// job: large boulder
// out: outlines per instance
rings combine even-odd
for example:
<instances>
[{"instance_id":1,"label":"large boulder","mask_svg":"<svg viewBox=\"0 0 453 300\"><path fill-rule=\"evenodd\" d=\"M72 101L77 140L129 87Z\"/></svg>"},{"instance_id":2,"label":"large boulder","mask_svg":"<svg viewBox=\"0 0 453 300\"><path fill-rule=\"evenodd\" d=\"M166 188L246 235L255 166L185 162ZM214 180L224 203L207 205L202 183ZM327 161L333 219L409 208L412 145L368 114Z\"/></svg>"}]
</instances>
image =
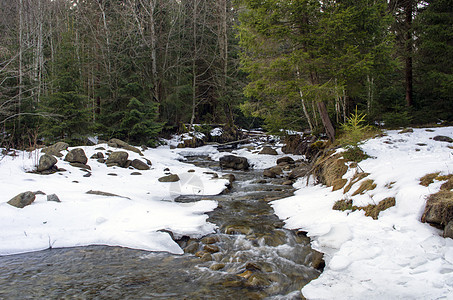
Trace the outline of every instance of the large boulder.
<instances>
[{"instance_id":1,"label":"large boulder","mask_svg":"<svg viewBox=\"0 0 453 300\"><path fill-rule=\"evenodd\" d=\"M453 191L446 190L442 190L437 193L430 195L427 200L424 212L421 221L426 222L438 227L443 228L450 222L453 221Z\"/></svg>"},{"instance_id":2,"label":"large boulder","mask_svg":"<svg viewBox=\"0 0 453 300\"><path fill-rule=\"evenodd\" d=\"M301 165L292 170L290 174L288 175L288 179L291 180L303 177L307 175L311 168L309 165L307 165L301 164Z\"/></svg>"},{"instance_id":3,"label":"large boulder","mask_svg":"<svg viewBox=\"0 0 453 300\"><path fill-rule=\"evenodd\" d=\"M133 146L132 146L125 142L119 139L113 138L108 141L108 145L111 147L118 148L123 148L123 149L137 153L141 156L143 156L143 153L137 148Z\"/></svg>"},{"instance_id":4,"label":"large boulder","mask_svg":"<svg viewBox=\"0 0 453 300\"><path fill-rule=\"evenodd\" d=\"M111 153L110 154L106 161L106 165L110 167L110 166L114 166L125 167L128 161L128 153L124 151L115 151Z\"/></svg>"},{"instance_id":5,"label":"large boulder","mask_svg":"<svg viewBox=\"0 0 453 300\"><path fill-rule=\"evenodd\" d=\"M249 164L247 158L243 157L240 157L232 155L227 155L220 158L220 165L222 168L226 168L238 170L248 170L249 168Z\"/></svg>"},{"instance_id":6,"label":"large boulder","mask_svg":"<svg viewBox=\"0 0 453 300\"><path fill-rule=\"evenodd\" d=\"M131 166L134 168L140 170L149 170L150 168L150 166L146 163L138 159L134 159L133 161L132 159Z\"/></svg>"},{"instance_id":7,"label":"large boulder","mask_svg":"<svg viewBox=\"0 0 453 300\"><path fill-rule=\"evenodd\" d=\"M57 159L53 156L48 154L45 154L40 157L37 169L38 172L41 172L52 169L56 164L57 163Z\"/></svg>"},{"instance_id":8,"label":"large boulder","mask_svg":"<svg viewBox=\"0 0 453 300\"><path fill-rule=\"evenodd\" d=\"M31 204L35 199L35 195L33 192L29 191L23 193L21 193L17 195L7 202L9 204L15 207L19 208L23 208L26 206Z\"/></svg>"},{"instance_id":9,"label":"large boulder","mask_svg":"<svg viewBox=\"0 0 453 300\"><path fill-rule=\"evenodd\" d=\"M274 155L278 155L277 151L272 148L269 146L264 146L260 152L259 153L259 154Z\"/></svg>"},{"instance_id":10,"label":"large boulder","mask_svg":"<svg viewBox=\"0 0 453 300\"><path fill-rule=\"evenodd\" d=\"M64 155L60 153L60 152L64 150L67 150L69 146L69 144L64 142L58 142L48 147L42 149L41 152L44 153L58 157L62 157Z\"/></svg>"},{"instance_id":11,"label":"large boulder","mask_svg":"<svg viewBox=\"0 0 453 300\"><path fill-rule=\"evenodd\" d=\"M88 159L83 149L79 148L76 148L69 151L64 160L69 162L72 163L77 163L86 164L88 161Z\"/></svg>"},{"instance_id":12,"label":"large boulder","mask_svg":"<svg viewBox=\"0 0 453 300\"><path fill-rule=\"evenodd\" d=\"M276 166L271 168L263 170L263 175L264 177L275 178L280 175L282 174L282 168L278 166Z\"/></svg>"},{"instance_id":13,"label":"large boulder","mask_svg":"<svg viewBox=\"0 0 453 300\"><path fill-rule=\"evenodd\" d=\"M277 159L276 163L278 164L276 165L292 164L293 164L296 162L293 160L294 159L288 156L284 156L286 157L282 157L278 159Z\"/></svg>"}]
</instances>

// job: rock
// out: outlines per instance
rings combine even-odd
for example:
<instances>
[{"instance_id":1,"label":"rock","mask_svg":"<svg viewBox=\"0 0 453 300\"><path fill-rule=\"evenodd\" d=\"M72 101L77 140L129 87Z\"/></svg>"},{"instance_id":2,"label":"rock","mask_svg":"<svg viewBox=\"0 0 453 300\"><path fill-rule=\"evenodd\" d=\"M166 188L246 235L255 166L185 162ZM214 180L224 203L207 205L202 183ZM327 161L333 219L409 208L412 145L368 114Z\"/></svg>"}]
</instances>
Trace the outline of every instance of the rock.
<instances>
[{"instance_id":1,"label":"rock","mask_svg":"<svg viewBox=\"0 0 453 300\"><path fill-rule=\"evenodd\" d=\"M291 157L287 156L283 157L282 157L278 159L277 160L277 165L284 164L284 163L289 164L293 164L295 163L293 159Z\"/></svg>"},{"instance_id":2,"label":"rock","mask_svg":"<svg viewBox=\"0 0 453 300\"><path fill-rule=\"evenodd\" d=\"M278 167L274 167L267 169L266 168L263 172L263 176L266 177L272 178L276 178L277 176L282 174L282 168L277 166Z\"/></svg>"},{"instance_id":3,"label":"rock","mask_svg":"<svg viewBox=\"0 0 453 300\"><path fill-rule=\"evenodd\" d=\"M125 167L126 164L128 159L128 153L124 151L115 151L110 154L106 161L107 166L114 166Z\"/></svg>"},{"instance_id":4,"label":"rock","mask_svg":"<svg viewBox=\"0 0 453 300\"><path fill-rule=\"evenodd\" d=\"M216 253L220 251L220 248L217 246L210 244L208 245L206 245L203 247L204 251L208 252L209 253Z\"/></svg>"},{"instance_id":5,"label":"rock","mask_svg":"<svg viewBox=\"0 0 453 300\"><path fill-rule=\"evenodd\" d=\"M57 163L57 159L53 156L48 154L45 154L40 157L37 169L38 172L41 172L52 169L56 164Z\"/></svg>"},{"instance_id":6,"label":"rock","mask_svg":"<svg viewBox=\"0 0 453 300\"><path fill-rule=\"evenodd\" d=\"M453 240L453 221L451 221L445 226L444 231L444 235L442 235L446 238L452 238Z\"/></svg>"},{"instance_id":7,"label":"rock","mask_svg":"<svg viewBox=\"0 0 453 300\"><path fill-rule=\"evenodd\" d=\"M91 167L88 165L77 162L71 162L70 165L74 167L80 168L86 170L91 170Z\"/></svg>"},{"instance_id":8,"label":"rock","mask_svg":"<svg viewBox=\"0 0 453 300\"><path fill-rule=\"evenodd\" d=\"M77 163L86 164L88 161L88 159L83 149L79 148L75 148L70 151L69 152L66 156L64 160L70 162L70 163L74 162Z\"/></svg>"},{"instance_id":9,"label":"rock","mask_svg":"<svg viewBox=\"0 0 453 300\"><path fill-rule=\"evenodd\" d=\"M260 152L259 153L259 154L274 155L278 155L277 151L272 148L269 146L264 146Z\"/></svg>"},{"instance_id":10,"label":"rock","mask_svg":"<svg viewBox=\"0 0 453 300\"><path fill-rule=\"evenodd\" d=\"M436 136L432 139L436 141L447 142L452 143L453 141L453 139L447 136Z\"/></svg>"},{"instance_id":11,"label":"rock","mask_svg":"<svg viewBox=\"0 0 453 300\"><path fill-rule=\"evenodd\" d=\"M398 134L411 133L412 133L415 131L411 128L407 128L405 129L401 130L403 131L398 132Z\"/></svg>"},{"instance_id":12,"label":"rock","mask_svg":"<svg viewBox=\"0 0 453 300\"><path fill-rule=\"evenodd\" d=\"M30 205L34 201L36 197L34 193L30 191L26 191L28 192L21 193L17 195L8 201L7 203L15 207L19 208L23 208L28 205Z\"/></svg>"},{"instance_id":13,"label":"rock","mask_svg":"<svg viewBox=\"0 0 453 300\"><path fill-rule=\"evenodd\" d=\"M288 185L289 186L293 184L293 181L289 180L285 181L281 184L284 185Z\"/></svg>"},{"instance_id":14,"label":"rock","mask_svg":"<svg viewBox=\"0 0 453 300\"><path fill-rule=\"evenodd\" d=\"M108 176L119 176L115 173L107 173Z\"/></svg>"},{"instance_id":15,"label":"rock","mask_svg":"<svg viewBox=\"0 0 453 300\"><path fill-rule=\"evenodd\" d=\"M91 177L92 173L89 172L85 174L82 176L87 178L90 177Z\"/></svg>"},{"instance_id":16,"label":"rock","mask_svg":"<svg viewBox=\"0 0 453 300\"><path fill-rule=\"evenodd\" d=\"M238 170L248 170L249 168L249 164L247 159L248 158L231 155L227 155L225 156L220 158L220 166L223 168L228 168Z\"/></svg>"},{"instance_id":17,"label":"rock","mask_svg":"<svg viewBox=\"0 0 453 300\"><path fill-rule=\"evenodd\" d=\"M224 268L225 266L225 264L223 263L216 263L210 266L210 268L211 270L216 271L217 271Z\"/></svg>"},{"instance_id":18,"label":"rock","mask_svg":"<svg viewBox=\"0 0 453 300\"><path fill-rule=\"evenodd\" d=\"M234 174L226 174L222 176L222 179L226 179L230 181L229 182L231 185L235 180L236 179Z\"/></svg>"},{"instance_id":19,"label":"rock","mask_svg":"<svg viewBox=\"0 0 453 300\"><path fill-rule=\"evenodd\" d=\"M64 142L58 142L48 147L42 149L41 152L58 157L62 157L64 155L60 153L60 152L64 150L67 150L69 146L69 144Z\"/></svg>"},{"instance_id":20,"label":"rock","mask_svg":"<svg viewBox=\"0 0 453 300\"><path fill-rule=\"evenodd\" d=\"M94 154L89 158L94 159L102 159L104 158L104 154L102 152L98 152Z\"/></svg>"},{"instance_id":21,"label":"rock","mask_svg":"<svg viewBox=\"0 0 453 300\"><path fill-rule=\"evenodd\" d=\"M114 139L109 140L107 144L111 147L118 148L123 148L123 149L137 153L141 156L143 156L142 152L137 148L132 146L125 142L121 140L113 138Z\"/></svg>"},{"instance_id":22,"label":"rock","mask_svg":"<svg viewBox=\"0 0 453 300\"><path fill-rule=\"evenodd\" d=\"M216 243L220 241L220 238L218 236L214 235L215 236L211 236L205 237L201 240L203 243L208 245Z\"/></svg>"},{"instance_id":23,"label":"rock","mask_svg":"<svg viewBox=\"0 0 453 300\"><path fill-rule=\"evenodd\" d=\"M190 169L186 172L190 173L194 173L196 171L194 169Z\"/></svg>"},{"instance_id":24,"label":"rock","mask_svg":"<svg viewBox=\"0 0 453 300\"><path fill-rule=\"evenodd\" d=\"M170 175L169 175L162 177L157 180L160 182L176 182L180 180L179 176L176 174L172 174Z\"/></svg>"},{"instance_id":25,"label":"rock","mask_svg":"<svg viewBox=\"0 0 453 300\"><path fill-rule=\"evenodd\" d=\"M60 202L61 202L57 195L55 194L49 194L51 195L47 195L47 201Z\"/></svg>"},{"instance_id":26,"label":"rock","mask_svg":"<svg viewBox=\"0 0 453 300\"><path fill-rule=\"evenodd\" d=\"M442 190L437 193L430 195L426 203L425 209L421 219L422 222L426 222L439 227L444 227L448 225L453 219L453 192L446 190Z\"/></svg>"},{"instance_id":27,"label":"rock","mask_svg":"<svg viewBox=\"0 0 453 300\"><path fill-rule=\"evenodd\" d=\"M139 170L149 170L150 168L150 166L146 163L138 159L134 159L131 163L131 166L136 169Z\"/></svg>"},{"instance_id":28,"label":"rock","mask_svg":"<svg viewBox=\"0 0 453 300\"><path fill-rule=\"evenodd\" d=\"M288 175L288 179L291 180L306 176L309 171L310 171L310 167L307 165L302 165L291 171L292 172Z\"/></svg>"},{"instance_id":29,"label":"rock","mask_svg":"<svg viewBox=\"0 0 453 300\"><path fill-rule=\"evenodd\" d=\"M195 137L191 138L193 139L187 139L183 141L183 142L178 145L178 148L194 148L203 146L205 144L203 140Z\"/></svg>"}]
</instances>

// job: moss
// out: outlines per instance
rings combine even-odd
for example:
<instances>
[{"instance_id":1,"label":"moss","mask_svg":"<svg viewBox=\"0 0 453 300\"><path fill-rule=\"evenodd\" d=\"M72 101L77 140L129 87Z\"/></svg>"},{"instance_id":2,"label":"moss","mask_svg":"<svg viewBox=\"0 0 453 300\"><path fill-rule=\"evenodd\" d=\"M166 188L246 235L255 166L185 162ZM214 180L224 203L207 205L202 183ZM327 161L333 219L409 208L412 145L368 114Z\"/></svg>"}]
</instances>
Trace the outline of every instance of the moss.
<instances>
[{"instance_id":1,"label":"moss","mask_svg":"<svg viewBox=\"0 0 453 300\"><path fill-rule=\"evenodd\" d=\"M367 205L369 206L358 208L365 211L365 215L371 217L376 220L378 217L380 212L385 210L396 205L396 201L394 197L390 197L381 201L376 205Z\"/></svg>"},{"instance_id":2,"label":"moss","mask_svg":"<svg viewBox=\"0 0 453 300\"><path fill-rule=\"evenodd\" d=\"M358 147L348 147L346 151L344 152L343 153L343 157L349 161L358 162L362 161L370 157L370 156L365 153Z\"/></svg>"},{"instance_id":3,"label":"moss","mask_svg":"<svg viewBox=\"0 0 453 300\"><path fill-rule=\"evenodd\" d=\"M361 195L368 191L375 189L377 185L375 184L373 180L369 179L361 183L361 184L359 187L352 195L353 196L360 194Z\"/></svg>"},{"instance_id":4,"label":"moss","mask_svg":"<svg viewBox=\"0 0 453 300\"><path fill-rule=\"evenodd\" d=\"M353 202L352 200L348 200L344 199L342 200L336 201L333 207L331 208L334 210L344 211L348 210L352 210L353 208Z\"/></svg>"},{"instance_id":5,"label":"moss","mask_svg":"<svg viewBox=\"0 0 453 300\"><path fill-rule=\"evenodd\" d=\"M432 183L433 183L437 176L438 177L440 173L441 172L435 172L437 173L433 173L427 174L424 176L420 178L420 185L427 187L428 186Z\"/></svg>"},{"instance_id":6,"label":"moss","mask_svg":"<svg viewBox=\"0 0 453 300\"><path fill-rule=\"evenodd\" d=\"M369 173L356 173L351 180L349 184L345 187L344 192L345 193L349 192L353 185L356 183L371 174Z\"/></svg>"},{"instance_id":7,"label":"moss","mask_svg":"<svg viewBox=\"0 0 453 300\"><path fill-rule=\"evenodd\" d=\"M380 212L385 210L396 205L396 201L394 197L390 197L381 201L376 205L371 204L364 207L353 206L353 200L342 200L336 201L332 209L342 211L350 210L352 211L361 210L365 211L365 215L371 217L376 220L378 217Z\"/></svg>"},{"instance_id":8,"label":"moss","mask_svg":"<svg viewBox=\"0 0 453 300\"><path fill-rule=\"evenodd\" d=\"M452 175L448 175L451 177L445 180L447 180L446 182L442 184L440 189L442 190L449 191L453 189L453 177Z\"/></svg>"}]
</instances>

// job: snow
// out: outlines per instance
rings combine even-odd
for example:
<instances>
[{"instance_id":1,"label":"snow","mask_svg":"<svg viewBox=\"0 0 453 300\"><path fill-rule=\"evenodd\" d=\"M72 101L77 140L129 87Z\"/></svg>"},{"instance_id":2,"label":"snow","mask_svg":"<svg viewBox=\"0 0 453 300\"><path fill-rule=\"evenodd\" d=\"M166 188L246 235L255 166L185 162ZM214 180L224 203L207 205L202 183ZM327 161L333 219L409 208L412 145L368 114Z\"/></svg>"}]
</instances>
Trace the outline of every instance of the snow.
<instances>
[{"instance_id":1,"label":"snow","mask_svg":"<svg viewBox=\"0 0 453 300\"><path fill-rule=\"evenodd\" d=\"M298 189L294 196L272 202L276 214L285 221L285 228L306 230L312 241L312 247L325 253L326 267L319 278L312 281L302 289L304 296L309 299L453 299L453 239L443 238L440 230L420 222L427 196L438 191L442 182L435 182L427 187L420 186L419 179L428 173L439 172L444 175L453 173L453 150L448 146L452 144L431 140L435 135L442 135L453 137L453 127L444 128L414 129L413 133L400 134L396 131L388 131L385 136L366 141L361 147L371 158L359 163L360 168L371 175L353 185L349 193L343 194L343 190L332 192L332 188L311 183L306 186L306 179L298 181L295 185ZM396 197L396 205L380 213L378 221L365 216L363 211L335 211L331 208L337 200L352 199L354 205L361 206L375 204L388 197ZM372 178L378 187L361 195L352 196L352 192L356 190L362 181ZM351 170L342 177L350 180L356 171Z\"/></svg>"},{"instance_id":2,"label":"snow","mask_svg":"<svg viewBox=\"0 0 453 300\"><path fill-rule=\"evenodd\" d=\"M387 131L385 136L366 141L361 147L371 158L359 163L360 168L371 175L354 184L349 193L314 184L313 180L300 179L294 185L297 189L294 196L270 202L276 213L285 223L285 228L306 230L314 248L325 253L326 267L318 279L312 281L301 290L307 299L453 299L453 239L443 238L440 230L420 222L427 196L438 191L442 182L436 181L427 187L419 185L419 179L428 173L439 172L444 175L453 173L453 151L450 143L433 141L435 135L453 136L453 127L414 129L413 133L400 134L396 131ZM178 236L200 237L215 231L215 225L208 222L206 213L216 208L218 203L209 199L191 203L177 203L172 200L180 194L194 194L213 195L222 192L227 181L223 179L211 179L211 175L202 173L208 170L180 162L184 155L208 155L215 160L229 154L246 157L254 169L262 169L274 166L277 159L286 155L281 152L280 145L274 146L279 155L258 155L265 142L249 144L240 149L219 153L214 146L170 150L168 145L142 152L153 164L151 170L141 172L142 176L130 176L134 170L108 167L93 160L89 161L92 177L83 177L84 172L59 159L57 166L68 171L46 176L28 173L37 162L40 154L19 152L17 157L5 156L0 161L0 229L0 255L28 252L54 247L68 247L98 244L115 245L152 251L166 251L180 255L182 251L166 231ZM395 197L397 205L380 213L378 221L365 216L363 211L337 211L331 209L336 200L352 200L354 205L376 204L387 197ZM32 205L19 210L5 203L17 194L28 190L56 194L62 202L48 202L45 195L38 195ZM364 180L373 179L377 188L360 195L351 196ZM182 180L176 183L160 183L157 179L169 173L178 174ZM88 157L97 152L94 148L101 146L109 150L116 150L104 144L93 147L83 147ZM117 197L86 194L90 189L117 194ZM350 180L358 170L352 167L343 177ZM128 151L130 159L141 158L138 154ZM167 144L175 144L185 137L176 137ZM296 161L304 156L292 156ZM187 173L192 168L196 173Z\"/></svg>"},{"instance_id":3,"label":"snow","mask_svg":"<svg viewBox=\"0 0 453 300\"><path fill-rule=\"evenodd\" d=\"M71 166L60 157L56 166L68 170L50 175L39 175L26 172L33 170L41 154L36 151L31 153L19 152L17 157L5 156L0 160L0 189L2 193L0 200L0 256L41 250L53 247L68 247L100 244L114 246L120 246L153 251L164 251L182 255L182 250L165 231L170 231L176 236L187 235L193 237L199 237L214 232L216 225L206 222L208 217L205 213L217 207L217 201L207 200L190 203L174 203L174 198L182 194L215 195L223 191L227 183L226 179L211 179L212 175L202 173L207 169L200 168L178 161L182 156L165 146L154 149L143 151L144 156L152 162L151 170L141 171L142 175L131 175L135 170L107 166L92 159L88 162L92 169L91 177L83 177L87 172ZM41 191L48 195L56 194L62 202L47 202L47 196L38 194L34 202L21 210L5 203L18 194L26 191ZM169 173L179 174L181 181L173 183L160 183L157 179ZM97 147L103 147L107 150L125 150L107 147L106 143L91 147L82 147L88 157L98 152ZM117 197L86 194L90 190L106 192L118 195ZM142 159L138 154L128 151L129 159ZM194 169L195 173L188 173L188 169ZM113 172L116 176L108 175ZM164 171L167 167L171 171Z\"/></svg>"}]
</instances>

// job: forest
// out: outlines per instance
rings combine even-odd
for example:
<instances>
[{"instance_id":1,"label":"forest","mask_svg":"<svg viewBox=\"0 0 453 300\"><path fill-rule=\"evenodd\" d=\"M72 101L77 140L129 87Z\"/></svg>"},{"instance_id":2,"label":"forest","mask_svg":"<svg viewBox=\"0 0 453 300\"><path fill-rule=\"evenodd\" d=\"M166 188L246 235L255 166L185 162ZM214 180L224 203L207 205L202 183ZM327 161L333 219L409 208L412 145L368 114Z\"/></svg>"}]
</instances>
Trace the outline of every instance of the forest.
<instances>
[{"instance_id":1,"label":"forest","mask_svg":"<svg viewBox=\"0 0 453 300\"><path fill-rule=\"evenodd\" d=\"M136 144L155 145L158 135L187 130L194 124L223 124L227 129L262 127L271 132L277 132L282 129L304 131L324 135L333 140L344 122L356 110L365 116L368 123L389 128L453 122L453 0L420 1L416 0L326 0L82 0L0 0L0 143L5 147L26 147L37 139L49 143L60 140L81 144L91 135L104 139L115 137Z\"/></svg>"}]
</instances>

